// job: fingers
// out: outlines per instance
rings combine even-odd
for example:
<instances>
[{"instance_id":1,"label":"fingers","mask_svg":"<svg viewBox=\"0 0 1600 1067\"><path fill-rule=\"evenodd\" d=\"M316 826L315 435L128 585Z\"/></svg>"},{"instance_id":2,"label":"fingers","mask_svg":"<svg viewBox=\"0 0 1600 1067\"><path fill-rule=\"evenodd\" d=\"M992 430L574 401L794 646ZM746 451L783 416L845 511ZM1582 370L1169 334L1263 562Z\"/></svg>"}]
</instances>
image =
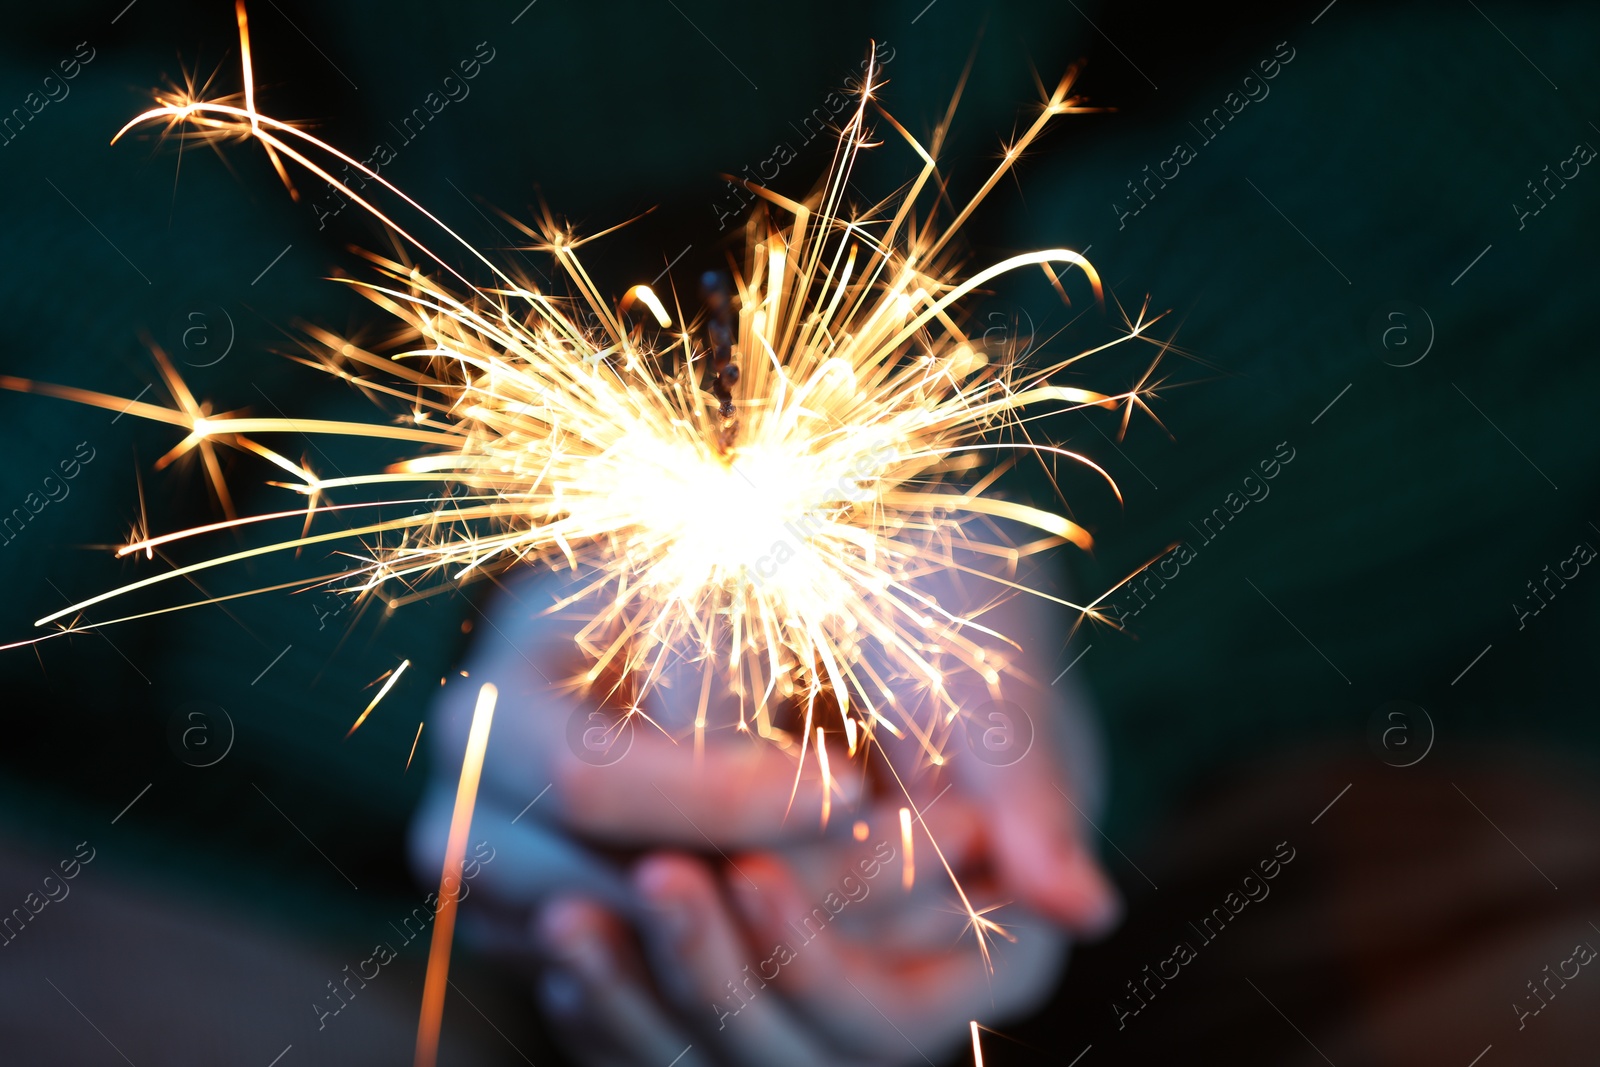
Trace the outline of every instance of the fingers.
<instances>
[{"instance_id":1,"label":"fingers","mask_svg":"<svg viewBox=\"0 0 1600 1067\"><path fill-rule=\"evenodd\" d=\"M820 780L812 770L796 784L796 761L770 744L745 736L707 743L698 755L692 742L676 745L657 734L649 737L638 727L631 752L611 766L596 766L577 760L558 761L551 813L574 833L615 844L680 846L699 850L749 848L818 836L824 799ZM862 790L858 775L834 781L831 804L833 822L847 827Z\"/></svg>"},{"instance_id":2,"label":"fingers","mask_svg":"<svg viewBox=\"0 0 1600 1067\"><path fill-rule=\"evenodd\" d=\"M628 907L634 896L616 865L555 829L534 821L525 814L510 812L492 803L479 803L474 812L469 861L463 868L464 902L474 893L479 894L470 908L486 904L500 911L515 910L524 916L526 909L559 892L580 893L619 909ZM441 782L426 794L409 829L409 849L413 871L423 884L438 884L454 803L454 791Z\"/></svg>"},{"instance_id":3,"label":"fingers","mask_svg":"<svg viewBox=\"0 0 1600 1067\"><path fill-rule=\"evenodd\" d=\"M798 1067L810 1067L841 1062L814 1041L788 1012L779 996L766 988L778 972L767 951L748 951L710 871L700 862L681 855L660 854L643 860L635 870L634 882L651 912L640 933L660 987L671 1005L689 1018L699 1018L719 1053L734 1063Z\"/></svg>"},{"instance_id":4,"label":"fingers","mask_svg":"<svg viewBox=\"0 0 1600 1067\"><path fill-rule=\"evenodd\" d=\"M977 951L970 945L907 956L886 952L873 938L855 939L842 932L833 911L839 902L820 902L804 895L783 864L772 857L749 857L740 864L757 888L753 891L735 874L728 883L755 941L765 937L780 945L772 957L781 967L775 983L813 1030L838 1047L860 1049L872 1059L910 1062L935 1061L960 1043L967 1020L979 1011L1007 1010L1012 980L1001 981L997 971L992 1007L990 982ZM1017 979L1038 981L1037 968L1018 974Z\"/></svg>"},{"instance_id":5,"label":"fingers","mask_svg":"<svg viewBox=\"0 0 1600 1067\"><path fill-rule=\"evenodd\" d=\"M634 1067L639 1064L674 1064L678 1067L705 1067L708 1063L688 1032L671 1021L650 992L624 927L601 907L582 900L568 899L555 902L542 913L535 932L549 959L538 986L540 1004L570 1056L589 1067Z\"/></svg>"},{"instance_id":6,"label":"fingers","mask_svg":"<svg viewBox=\"0 0 1600 1067\"><path fill-rule=\"evenodd\" d=\"M949 906L950 884L944 861L956 872L981 871L987 856L984 830L976 808L958 792L951 791L923 808L923 815L912 823L912 851L907 856L898 805L877 803L853 825L850 839L786 846L782 851L783 864L805 898L814 901L849 901L835 921L838 927L891 953L943 951L956 941L962 931L963 917ZM747 887L737 873L745 859L736 853L728 880L735 889ZM929 835L940 844L937 852L929 845Z\"/></svg>"},{"instance_id":7,"label":"fingers","mask_svg":"<svg viewBox=\"0 0 1600 1067\"><path fill-rule=\"evenodd\" d=\"M1059 922L1083 939L1104 936L1121 917L1120 897L1098 861L1085 834L1095 833L1086 815L1063 784L1061 769L1050 756L1048 734L1034 750L1012 765L995 768L963 752L950 763L960 788L985 812L994 866L1001 881L1019 902Z\"/></svg>"},{"instance_id":8,"label":"fingers","mask_svg":"<svg viewBox=\"0 0 1600 1067\"><path fill-rule=\"evenodd\" d=\"M539 614L574 585L565 575L542 575L496 603L480 622L466 678L448 677L434 709L431 737L441 777L459 768L479 684L490 680L500 689L493 734L480 781L480 798L517 811L548 784L552 792L527 818L561 825L571 833L610 845L640 847L754 847L817 835L825 805L814 754L797 780L797 760L772 745L730 728L738 721L737 702L720 678L704 689L702 663L675 660L663 673L640 715L623 720L620 708L606 708L605 692L574 689L570 681L585 669L570 619ZM838 817L852 809L863 788L859 775L835 782L827 807ZM710 727L698 737L695 726L703 698Z\"/></svg>"},{"instance_id":9,"label":"fingers","mask_svg":"<svg viewBox=\"0 0 1600 1067\"><path fill-rule=\"evenodd\" d=\"M1085 938L1104 936L1121 915L1121 899L1093 853L1092 799L1077 799L1098 792L1098 747L1080 696L1043 683L1035 654L1020 656L995 690L970 671L952 677L947 692L960 710L940 772L983 811L995 872L1007 895ZM984 615L984 622L1014 636L1035 652L1058 631L1055 609L1033 597L1019 597ZM909 754L904 743L886 748L888 758L903 767Z\"/></svg>"},{"instance_id":10,"label":"fingers","mask_svg":"<svg viewBox=\"0 0 1600 1067\"><path fill-rule=\"evenodd\" d=\"M1037 654L1022 659L1018 676L1003 681L1005 700L970 685L962 695L963 717L949 767L959 787L986 810L997 874L1019 902L1062 923L1081 938L1101 937L1120 919L1121 905L1117 893L1095 857L1091 813L1100 792L1100 747L1087 712L1087 699L1070 678L1063 687L1043 682ZM1029 636L1034 645L1057 632L1050 606L1029 596L1001 607L995 621L1014 634Z\"/></svg>"},{"instance_id":11,"label":"fingers","mask_svg":"<svg viewBox=\"0 0 1600 1067\"><path fill-rule=\"evenodd\" d=\"M1068 772L1075 763L1092 763L1094 745L1089 732L1073 725L1083 714L1069 709L1062 693L1015 675L1002 679L1004 699L971 671L958 671L946 680L945 695L961 713L949 734L936 733L942 750L936 759L914 738L877 738L897 782L891 791L903 790L922 802L951 785L982 809L993 869L1010 897L1087 939L1103 935L1118 922L1122 908L1116 891L1094 856L1087 801L1076 800L1079 779L1093 785L1089 771ZM1046 640L1054 628L1031 605L1007 605L984 617L986 623L1032 642ZM947 707L931 694L907 694L899 706L929 730L948 716ZM1016 665L1021 674L1034 673L1022 661ZM953 593L940 602L958 606Z\"/></svg>"},{"instance_id":12,"label":"fingers","mask_svg":"<svg viewBox=\"0 0 1600 1067\"><path fill-rule=\"evenodd\" d=\"M1089 816L1071 795L1061 761L1056 758L1055 723L1050 719L1060 711L1038 696L1030 707L1022 705L1027 696L1019 692L1019 702L1007 704L1005 714L1018 720L1012 737L1029 736L1031 745L1013 759L986 763L981 743L966 744L961 733L989 728L987 723L959 722L944 765L933 772L924 771L909 790L922 801L918 811L960 799L972 807L983 827L985 859L1003 889L1003 895L1059 923L1085 940L1105 935L1121 917L1121 900L1091 849ZM933 851L927 832L944 848L945 838L915 819L918 864ZM885 746L884 756L901 769L917 758L904 742Z\"/></svg>"}]
</instances>

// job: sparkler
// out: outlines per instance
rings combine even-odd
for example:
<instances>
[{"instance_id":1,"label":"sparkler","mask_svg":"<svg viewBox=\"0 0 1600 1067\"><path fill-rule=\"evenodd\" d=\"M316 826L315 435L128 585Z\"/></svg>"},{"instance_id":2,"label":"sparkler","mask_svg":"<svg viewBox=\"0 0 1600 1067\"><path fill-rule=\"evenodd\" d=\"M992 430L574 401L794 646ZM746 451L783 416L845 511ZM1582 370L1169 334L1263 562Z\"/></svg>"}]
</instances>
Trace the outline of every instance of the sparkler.
<instances>
[{"instance_id":1,"label":"sparkler","mask_svg":"<svg viewBox=\"0 0 1600 1067\"><path fill-rule=\"evenodd\" d=\"M925 145L877 105L878 71L872 64L821 185L801 200L746 182L763 204L746 225L744 258L727 291L708 286L706 336L642 284L613 304L580 261L581 238L549 216L519 229L558 266L566 291L552 292L490 259L391 182L338 148L257 109L245 10L239 5L243 92L208 99L190 87L166 91L113 137L151 127L204 144L256 140L291 191L290 168L300 168L379 220L397 239L394 255L368 254L374 277L349 282L400 325L396 348L380 351L308 325L304 363L359 387L393 416L360 423L215 412L195 398L159 348L153 353L174 405L163 406L70 387L0 377L4 386L108 408L176 426L184 436L156 465L198 452L227 517L213 524L134 539L117 551L125 557L221 531L249 532L298 519L301 532L152 574L40 618L56 636L198 604L172 605L90 624L83 613L111 600L267 554L358 542L351 564L298 582L399 606L526 562L573 570L577 590L551 610L587 613L577 638L589 668L570 683L639 709L640 699L678 660L704 669L694 733L729 724L797 754L796 786L813 743L827 790L826 742L840 739L855 757L887 731L936 764L962 710L947 684L953 672L974 672L996 696L1015 644L979 620L992 603L1012 595L1041 596L1084 618L1105 620L1095 610L1012 580L1021 558L1067 543L1088 549L1091 535L1065 516L992 495L993 482L1020 455L1077 463L1117 486L1090 457L1029 436L1035 419L1088 408L1119 412L1122 430L1152 392L1151 368L1125 391L1099 392L1060 382L1066 370L1131 340L1152 341L1146 306L1108 343L1036 366L992 358L962 327L968 298L1011 271L1039 270L1065 301L1061 270L1076 267L1103 305L1102 281L1086 258L1064 247L1021 253L965 276L952 244L977 207L1056 116L1093 110L1072 92L1078 69L1068 70L980 188L951 218L938 160L956 101ZM379 438L407 451L383 471L327 478L262 441L282 433ZM846 202L846 184L879 119L921 162L914 179L895 197L858 209ZM226 447L265 459L300 506L236 516L216 457ZM989 582L990 601L963 614L918 589L923 578L945 572ZM710 722L712 691L735 697L736 722ZM995 926L960 896L981 944ZM1032 530L1024 543L995 544L1000 524ZM906 713L905 691L933 697L924 716ZM431 249L423 233L437 235L465 266ZM359 517L353 528L325 529L331 514ZM400 677L397 669L362 719ZM911 827L901 809L909 865Z\"/></svg>"}]
</instances>

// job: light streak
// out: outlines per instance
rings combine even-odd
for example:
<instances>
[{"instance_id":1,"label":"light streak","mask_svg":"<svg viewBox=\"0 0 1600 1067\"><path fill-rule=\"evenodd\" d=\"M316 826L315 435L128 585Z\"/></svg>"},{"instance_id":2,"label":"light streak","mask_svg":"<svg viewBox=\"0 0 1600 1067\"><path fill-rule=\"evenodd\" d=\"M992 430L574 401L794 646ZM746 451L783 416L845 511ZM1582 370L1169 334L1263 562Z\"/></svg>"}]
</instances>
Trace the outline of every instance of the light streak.
<instances>
[{"instance_id":1,"label":"light streak","mask_svg":"<svg viewBox=\"0 0 1600 1067\"><path fill-rule=\"evenodd\" d=\"M390 181L327 142L258 110L245 9L238 4L244 91L227 97L174 87L115 135L155 126L186 141L257 141L287 186L291 164L370 213L396 240L392 255L367 254L373 276L349 283L400 325L393 344L371 348L316 326L305 326L306 364L366 392L384 413L364 423L218 411L195 397L159 348L153 351L172 406L2 376L0 385L163 422L183 434L157 468L197 454L227 520L156 536L144 524L119 552L136 564L158 544L181 548L299 518L299 531L146 575L40 618L58 635L111 624L83 621L88 608L272 553L339 547L351 562L337 574L307 576L303 588L332 584L358 602L376 596L393 608L526 563L572 571L575 592L550 609L583 620L575 639L588 664L569 685L635 707L673 665L687 659L704 671L694 718L697 752L707 729L739 728L794 754L796 789L812 743L830 797L825 730L843 731L851 758L867 759L879 729L912 741L935 768L963 709L950 683L957 673L977 677L997 698L1019 644L980 621L1001 599L1036 595L1092 621L1110 621L1097 610L1012 580L1020 559L1068 543L1089 549L1091 533L1063 514L996 496L993 482L1019 456L1072 463L1117 488L1090 458L1031 436L1038 419L1072 411L1120 411L1120 433L1155 390L1151 372L1171 343L1147 335L1159 318L1141 309L1114 340L1075 353L1027 360L994 357L963 328L973 295L1012 272L1039 270L1064 300L1061 267L1081 271L1097 304L1106 295L1093 265L1068 247L1021 252L968 275L952 245L962 226L1055 116L1087 111L1069 70L975 194L957 209L937 162L956 102L925 145L878 106L879 70L871 65L822 183L801 200L746 183L764 205L749 221L729 312L733 376L706 383L711 356L649 286L635 285L613 304L578 256L587 241L550 217L517 228L554 262L566 292L550 292L490 258ZM258 440L305 435L378 439L393 449L384 468L329 479ZM889 199L858 207L845 199L859 153L879 145L878 119L920 162L914 178ZM232 448L264 460L305 506L239 517L222 476L218 450ZM1064 379L1134 340L1158 351L1129 387L1101 392ZM969 577L982 590L971 604L939 604L922 589L930 575ZM955 887L987 959L986 933L1000 931ZM914 876L909 808L900 810L907 889ZM713 695L732 695L738 721L713 721ZM399 678L404 663L352 727L354 731ZM354 515L352 525L323 529L333 511ZM420 234L436 234L452 257L434 250Z\"/></svg>"},{"instance_id":2,"label":"light streak","mask_svg":"<svg viewBox=\"0 0 1600 1067\"><path fill-rule=\"evenodd\" d=\"M462 873L468 837L497 696L496 686L487 683L482 686L476 703L462 766L442 871L437 908L429 953L414 1061L415 1067L434 1067L437 1057L457 906L463 884Z\"/></svg>"}]
</instances>

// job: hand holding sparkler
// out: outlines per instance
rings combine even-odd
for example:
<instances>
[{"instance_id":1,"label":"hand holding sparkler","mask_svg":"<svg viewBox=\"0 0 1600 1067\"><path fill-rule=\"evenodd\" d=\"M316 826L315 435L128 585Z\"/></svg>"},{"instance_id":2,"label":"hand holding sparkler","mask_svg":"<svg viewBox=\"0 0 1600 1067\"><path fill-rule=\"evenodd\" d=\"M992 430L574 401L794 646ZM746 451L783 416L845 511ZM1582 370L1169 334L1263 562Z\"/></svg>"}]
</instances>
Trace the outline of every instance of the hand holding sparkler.
<instances>
[{"instance_id":1,"label":"hand holding sparkler","mask_svg":"<svg viewBox=\"0 0 1600 1067\"><path fill-rule=\"evenodd\" d=\"M478 948L515 957L541 956L556 974L546 984L545 1010L586 1062L649 1062L668 1044L667 1062L691 1042L730 1063L776 1063L895 1062L909 1050L879 1010L927 1046L962 1039L966 1018L1017 1014L1049 990L1064 944L1051 919L1083 937L1102 932L1116 916L1115 898L1079 833L1078 818L1057 785L1069 787L1086 808L1094 803L1064 770L1061 701L1031 701L1040 733L1030 754L1009 768L993 768L956 745L945 768L917 767L920 747L908 744L890 753L919 813L907 855L899 812L907 797L891 784L835 790L830 835L818 834L822 783L794 787L793 756L711 732L697 755L689 731L697 704L699 670L687 670L643 709L658 723L676 723L681 745L641 720L623 759L604 767L585 762L567 746L563 725L593 697L564 697L540 675L558 679L574 665L565 616L534 617L538 604L558 597L563 585L550 576L525 584L493 610L467 662L471 684L441 698L439 767L451 768L464 737L472 686L485 679L518 696L503 701L475 824L501 856L476 882ZM774 943L789 940L846 874L861 882L857 861L882 843L891 856L837 921L780 968L772 959ZM1001 903L1035 914L1017 944L996 943L991 976L976 953L952 950L962 933ZM436 870L453 782L442 777L418 818L419 871ZM1046 640L1055 628L1015 602L996 609L1008 626ZM726 984L746 981L746 966L776 977L755 995L734 996ZM924 587L955 607L954 592L932 577ZM969 705L987 699L979 684L953 695ZM960 886L960 907L950 895L950 874ZM901 889L908 859L914 891ZM531 808L524 800L554 782Z\"/></svg>"},{"instance_id":2,"label":"hand holding sparkler","mask_svg":"<svg viewBox=\"0 0 1600 1067\"><path fill-rule=\"evenodd\" d=\"M152 573L39 618L59 635L175 609L168 606L87 624L88 609L270 553L361 544L342 571L305 578L393 608L521 564L560 569L581 584L551 608L555 621L499 633L521 664L488 657L504 708L482 769L485 829L525 835L536 862L496 865L503 903L526 908L575 885L626 913L638 900L603 848L750 847L783 841L855 800L844 783L856 779L894 795L906 845L921 830L989 964L988 935L1005 933L975 905L920 811L966 715L1021 677L1006 632L1037 638L1049 627L1001 628L997 597L1098 618L1095 611L1015 580L1022 561L1067 541L1087 549L1091 535L1068 517L990 493L1010 458L973 477L985 453L1039 458L1054 480L1061 460L1111 478L1083 454L1033 439L1027 424L1048 412L1143 408L1151 372L1120 394L1065 383L1079 361L1142 337L1153 321L1142 312L1116 340L1035 366L983 352L966 333L967 298L1010 271L1037 269L1069 304L1060 270L1081 269L1097 304L1106 293L1084 256L1063 247L1021 253L966 275L951 244L979 205L1054 116L1086 110L1068 71L986 181L945 226L948 184L937 169L950 114L925 146L877 106L871 65L823 183L803 200L753 187L768 206L747 225L745 260L728 289L709 292L709 347L703 350L646 285L614 304L577 257L585 241L551 219L521 230L554 260L570 294L553 293L490 259L386 178L329 143L257 109L246 12L238 3L243 95L204 99L190 87L167 92L116 136L154 125L198 141L256 140L286 183L292 163L386 226L397 249L359 289L402 324L392 351L374 351L312 325L305 328L316 366L394 407L387 420L342 422L210 412L158 355L174 406L6 377L0 384L155 419L185 432L162 463L198 451L225 506L217 449L244 450L271 464L303 506L135 540L119 554L297 520L301 533ZM956 768L951 776L987 828L974 881L1072 926L1102 928L1114 910L1108 888L1039 770L996 777ZM570 712L598 708L664 727L621 776L550 757ZM849 178L877 114L922 161L903 192L873 206L848 203ZM287 434L382 439L407 450L385 468L329 478L258 440ZM433 1062L443 987L431 981L416 1062ZM463 768L454 809L460 838L480 772L481 742ZM708 744L723 726L772 743L729 756ZM555 793L525 830L508 803L542 787ZM928 590L959 574L988 590L970 598ZM419 851L429 853L437 797L419 821ZM632 302L649 308L658 332L624 321ZM437 506L397 516L425 490ZM418 234L443 237L446 256ZM355 521L329 530L330 512Z\"/></svg>"},{"instance_id":3,"label":"hand holding sparkler","mask_svg":"<svg viewBox=\"0 0 1600 1067\"><path fill-rule=\"evenodd\" d=\"M996 951L996 972L990 976L974 956L949 951L961 924L938 921L910 930L911 902L898 891L898 858L872 878L852 874L869 848L832 843L801 858L790 852L737 856L727 866L681 854L658 854L638 863L634 881L652 909L647 922L629 927L616 914L583 899L561 899L544 911L538 930L548 964L540 989L544 1010L579 1064L670 1062L692 1044L682 1063L796 1067L911 1063L953 1051L967 1035L967 1020L977 1016L993 1021L1025 1013L1049 993L1064 957L1065 937L1044 923ZM965 801L951 795L934 832L950 832ZM836 919L824 922L844 892L855 894ZM920 907L917 913L946 921L956 916ZM928 885L937 885L938 863L927 862Z\"/></svg>"}]
</instances>

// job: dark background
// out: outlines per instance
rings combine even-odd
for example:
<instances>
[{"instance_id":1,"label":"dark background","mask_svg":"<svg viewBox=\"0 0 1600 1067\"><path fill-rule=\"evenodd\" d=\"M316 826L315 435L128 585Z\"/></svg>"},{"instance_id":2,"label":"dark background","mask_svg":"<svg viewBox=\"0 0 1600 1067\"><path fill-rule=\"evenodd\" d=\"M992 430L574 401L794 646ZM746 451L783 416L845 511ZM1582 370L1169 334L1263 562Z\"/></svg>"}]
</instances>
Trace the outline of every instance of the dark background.
<instances>
[{"instance_id":1,"label":"dark background","mask_svg":"<svg viewBox=\"0 0 1600 1067\"><path fill-rule=\"evenodd\" d=\"M667 266L680 289L726 258L719 173L756 164L857 67L874 38L894 50L883 101L916 134L932 128L975 46L976 64L944 162L954 190L973 189L1035 97L1033 70L1047 83L1086 57L1080 90L1115 113L1063 118L966 230L974 264L1027 247L1083 247L1130 310L1148 295L1187 354L1164 361L1174 385L1118 447L1069 417L1053 435L1103 462L1128 497L1121 510L1086 480L1071 503L1099 546L1070 564L1081 591L1093 596L1175 541L1190 539L1198 553L1122 633L1086 628L1060 656L1093 687L1112 757L1107 860L1139 916L1161 913L1162 865L1183 866L1182 819L1249 782L1278 782L1246 805L1242 869L1287 834L1317 856L1310 819L1346 784L1374 774L1370 796L1431 781L1406 807L1344 799L1370 829L1415 820L1419 850L1434 806L1463 805L1439 767L1525 769L1533 781L1589 777L1598 750L1593 651L1599 582L1586 568L1521 628L1513 603L1583 542L1599 546L1592 326L1600 197L1587 167L1521 228L1512 205L1581 141L1600 145L1596 14L1589 5L1319 3L1252 5L894 3L864 7L651 3L519 5L252 5L258 95L267 114L315 120L321 137L361 157L484 41L495 58L383 173L486 248L509 244L495 207L529 218L540 199L588 232L655 210L590 250L590 268L613 294ZM427 767L401 772L434 680L450 669L470 607L443 597L394 615L320 619L313 597L272 594L3 653L6 735L0 755L7 838L48 865L85 837L103 848L93 876L348 958L413 889L403 863L403 830ZM0 46L0 113L14 107L84 40L96 58L0 152L0 311L10 333L0 371L132 396L156 379L144 336L168 346L197 395L228 408L359 417L365 400L281 358L297 320L360 332L377 314L325 276L360 269L348 246L380 241L350 208L319 230L312 183L292 202L253 146L184 150L143 137L106 145L161 81L194 69L232 90L239 75L231 4L115 1L9 12ZM145 509L157 531L212 519L216 508L195 465L149 470L177 435L128 416L2 393L4 509L15 506L84 441L95 457L0 555L7 579L0 639L24 639L37 616L148 570L107 553ZM1026 1062L1065 1062L1087 1043L1114 1058L1105 1004L1149 957L1116 942L1086 954L1073 988L1011 1053ZM1295 58L1144 210L1118 222L1128 183L1162 159L1282 41ZM238 735L226 759L206 769L186 765L169 727L194 703L225 710ZM1212 544L1191 531L1284 441L1296 457ZM1071 316L1022 286L993 296L992 308L1045 336ZM1408 701L1409 741L1434 743L1414 770L1371 729L1390 701ZM373 679L408 656L413 672L355 737L342 740ZM241 512L284 506L253 463L227 460ZM183 344L194 311L238 332L228 357ZM1516 790L1474 826L1518 865L1487 819L1546 821ZM818 140L772 184L804 193L828 160ZM271 1054L307 1027L256 1008L251 1016ZM903 177L908 160L874 159L857 184L881 196ZM211 593L288 580L295 563L261 564ZM1516 964L1482 1013L1499 1015L1538 967ZM1498 1032L1436 1034L1462 1065ZM1326 1005L1338 982L1302 976L1285 997ZM523 1006L502 992L500 1024L532 1048ZM1400 303L1409 349L1372 327ZM55 1012L54 994L14 970L8 979ZM1048 346L1060 352L1105 326L1082 323ZM1207 900L1235 876L1214 853L1221 875L1195 891ZM360 890L353 893L304 840L310 838ZM105 963L138 987L138 959ZM1174 1009L1161 1030L1205 1027ZM1124 386L1143 368L1131 361L1110 368ZM1561 884L1559 856L1532 856Z\"/></svg>"}]
</instances>

